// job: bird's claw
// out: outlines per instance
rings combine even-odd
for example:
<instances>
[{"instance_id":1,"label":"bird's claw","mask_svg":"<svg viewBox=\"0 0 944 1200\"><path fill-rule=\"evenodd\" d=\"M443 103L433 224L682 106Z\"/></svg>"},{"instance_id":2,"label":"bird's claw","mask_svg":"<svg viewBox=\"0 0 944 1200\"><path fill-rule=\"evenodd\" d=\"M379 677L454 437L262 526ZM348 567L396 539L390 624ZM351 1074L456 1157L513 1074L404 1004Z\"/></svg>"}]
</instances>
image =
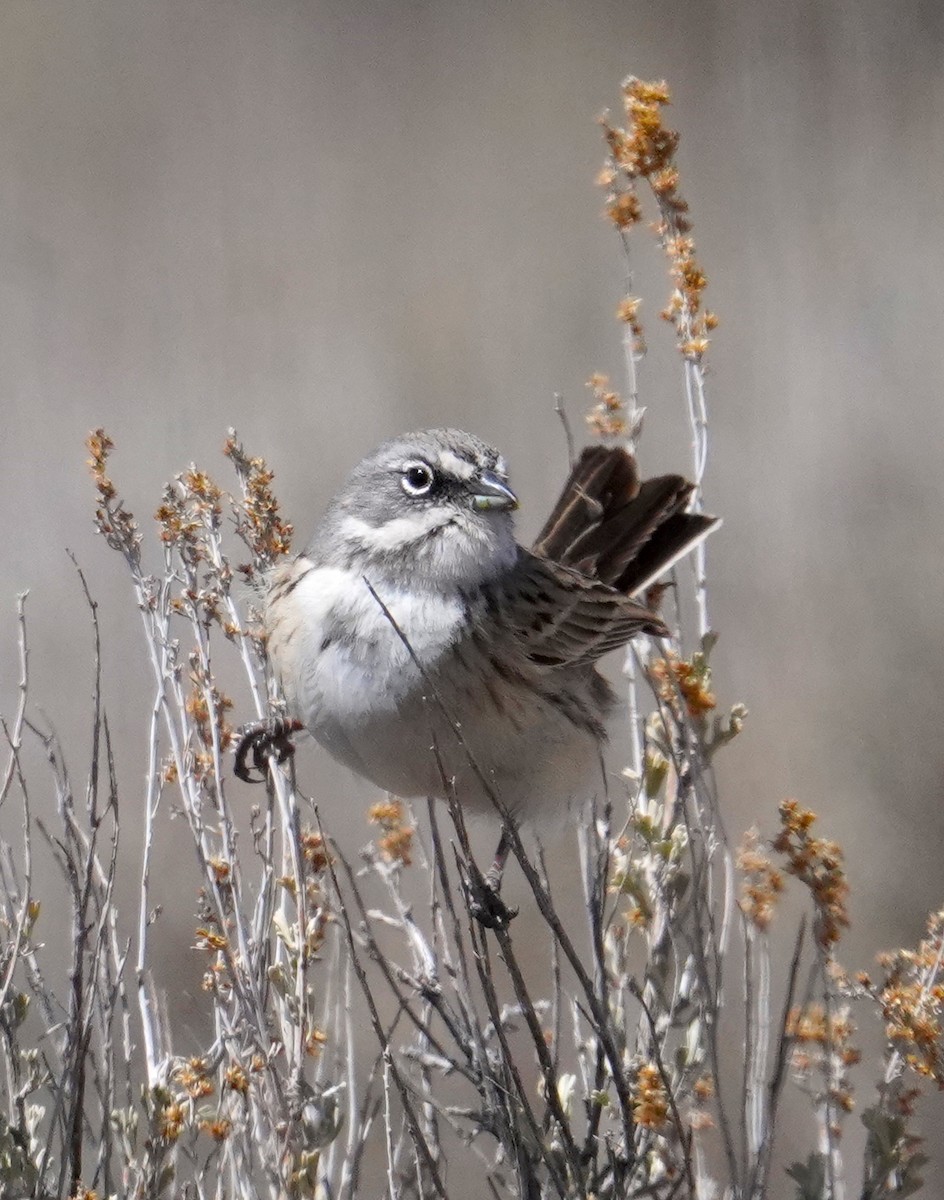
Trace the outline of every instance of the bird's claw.
<instances>
[{"instance_id":1,"label":"bird's claw","mask_svg":"<svg viewBox=\"0 0 944 1200\"><path fill-rule=\"evenodd\" d=\"M482 926L489 929L505 929L518 914L519 909L509 907L502 899L499 892L500 876L494 877L491 870L484 877L474 864L470 864L468 873L463 880L469 913Z\"/></svg>"},{"instance_id":2,"label":"bird's claw","mask_svg":"<svg viewBox=\"0 0 944 1200\"><path fill-rule=\"evenodd\" d=\"M291 739L292 734L301 730L303 726L298 720L281 717L271 717L242 726L238 731L238 741L235 753L234 774L243 781L253 783L262 782L266 777L270 761L274 758L276 763L281 764L294 754L294 745ZM253 767L259 774L261 779L254 779L251 772Z\"/></svg>"}]
</instances>

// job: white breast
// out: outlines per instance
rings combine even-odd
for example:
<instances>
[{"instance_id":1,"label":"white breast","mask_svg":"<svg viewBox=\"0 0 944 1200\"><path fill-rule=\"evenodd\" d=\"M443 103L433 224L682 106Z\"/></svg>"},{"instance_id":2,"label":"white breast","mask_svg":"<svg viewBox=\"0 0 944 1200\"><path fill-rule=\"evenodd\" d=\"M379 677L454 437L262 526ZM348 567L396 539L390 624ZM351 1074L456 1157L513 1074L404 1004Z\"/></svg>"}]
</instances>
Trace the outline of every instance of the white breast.
<instances>
[{"instance_id":1,"label":"white breast","mask_svg":"<svg viewBox=\"0 0 944 1200\"><path fill-rule=\"evenodd\" d=\"M293 587L267 608L268 651L280 676L289 703L316 737L323 722L358 725L381 710L394 711L403 698L422 685L422 674L409 650L429 671L456 640L463 615L459 599L377 585L376 592L391 615L386 615L362 576L336 567L309 568ZM299 560L292 569L300 574L305 560Z\"/></svg>"}]
</instances>

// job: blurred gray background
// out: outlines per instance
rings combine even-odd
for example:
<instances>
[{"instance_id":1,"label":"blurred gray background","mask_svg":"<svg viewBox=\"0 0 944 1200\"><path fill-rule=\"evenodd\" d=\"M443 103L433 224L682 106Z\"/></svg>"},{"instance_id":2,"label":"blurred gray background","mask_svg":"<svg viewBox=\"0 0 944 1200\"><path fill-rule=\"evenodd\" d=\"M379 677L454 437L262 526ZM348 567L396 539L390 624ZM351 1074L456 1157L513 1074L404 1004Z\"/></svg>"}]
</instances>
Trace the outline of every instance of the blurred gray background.
<instances>
[{"instance_id":1,"label":"blurred gray background","mask_svg":"<svg viewBox=\"0 0 944 1200\"><path fill-rule=\"evenodd\" d=\"M156 508L161 484L193 460L227 478L219 447L230 424L275 468L283 507L303 538L350 466L385 435L428 424L459 424L502 446L523 499L522 533L534 532L560 481L566 460L552 397L561 391L579 428L590 371L621 377L620 332L612 316L625 279L615 234L601 218L599 111L619 105L619 81L628 73L671 81L685 195L691 200L710 303L723 319L711 352L711 458L705 498L726 523L710 545L717 692L725 705L742 699L752 711L746 733L719 761L729 827L774 826L777 801L792 794L822 814L823 830L845 845L854 892L845 962L867 967L875 949L918 939L926 910L943 904L944 766L942 288L944 269L944 10L938 1L626 0L590 3L225 0L4 0L0 9L0 398L5 528L0 568L0 712L16 703L15 593L31 588L33 694L58 727L79 775L85 756L91 674L88 623L66 547L76 552L102 605L109 699L127 808L140 785L150 687L130 586L120 563L93 534L83 436L103 423L118 444L113 474L142 519ZM691 456L676 355L655 314L667 292L661 266L641 236L637 275L653 350L642 371L645 469L688 469ZM189 992L200 966L181 962L193 922L186 857L161 880L182 923L166 925L166 983L199 1028L202 998ZM365 838L366 788L316 757L326 801L349 813L352 839Z\"/></svg>"}]
</instances>

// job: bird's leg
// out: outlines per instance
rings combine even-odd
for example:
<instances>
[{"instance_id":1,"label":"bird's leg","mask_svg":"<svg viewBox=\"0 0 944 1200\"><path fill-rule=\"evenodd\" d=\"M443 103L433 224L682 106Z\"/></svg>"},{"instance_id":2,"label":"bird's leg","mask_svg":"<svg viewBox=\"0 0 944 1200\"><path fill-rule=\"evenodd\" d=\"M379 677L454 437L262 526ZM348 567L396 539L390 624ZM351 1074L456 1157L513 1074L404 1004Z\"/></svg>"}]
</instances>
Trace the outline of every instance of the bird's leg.
<instances>
[{"instance_id":1,"label":"bird's leg","mask_svg":"<svg viewBox=\"0 0 944 1200\"><path fill-rule=\"evenodd\" d=\"M234 771L237 777L246 782L257 783L266 777L270 760L273 756L280 765L295 752L291 737L293 733L301 731L304 727L300 721L283 717L271 717L241 727L238 732ZM257 780L252 777L249 761L250 757L254 768L262 778Z\"/></svg>"},{"instance_id":2,"label":"bird's leg","mask_svg":"<svg viewBox=\"0 0 944 1200\"><path fill-rule=\"evenodd\" d=\"M469 863L469 873L466 884L470 914L486 928L505 928L516 915L518 910L509 908L500 897L500 890L504 868L510 849L510 841L507 830L503 828L492 866L483 877L474 863Z\"/></svg>"},{"instance_id":3,"label":"bird's leg","mask_svg":"<svg viewBox=\"0 0 944 1200\"><path fill-rule=\"evenodd\" d=\"M497 896L500 892L503 874L510 848L510 841L507 833L507 829L503 826L492 864L484 878L485 883Z\"/></svg>"}]
</instances>

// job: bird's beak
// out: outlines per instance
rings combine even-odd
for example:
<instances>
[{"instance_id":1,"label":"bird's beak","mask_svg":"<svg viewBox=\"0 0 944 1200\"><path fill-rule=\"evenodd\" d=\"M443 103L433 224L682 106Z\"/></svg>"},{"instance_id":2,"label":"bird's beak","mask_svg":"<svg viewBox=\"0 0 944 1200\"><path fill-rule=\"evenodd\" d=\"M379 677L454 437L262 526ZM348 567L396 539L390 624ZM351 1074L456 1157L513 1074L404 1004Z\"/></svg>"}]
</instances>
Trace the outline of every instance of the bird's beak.
<instances>
[{"instance_id":1,"label":"bird's beak","mask_svg":"<svg viewBox=\"0 0 944 1200\"><path fill-rule=\"evenodd\" d=\"M512 490L501 480L496 475L489 472L481 472L472 482L472 507L478 511L509 511L518 508L518 499Z\"/></svg>"}]
</instances>

